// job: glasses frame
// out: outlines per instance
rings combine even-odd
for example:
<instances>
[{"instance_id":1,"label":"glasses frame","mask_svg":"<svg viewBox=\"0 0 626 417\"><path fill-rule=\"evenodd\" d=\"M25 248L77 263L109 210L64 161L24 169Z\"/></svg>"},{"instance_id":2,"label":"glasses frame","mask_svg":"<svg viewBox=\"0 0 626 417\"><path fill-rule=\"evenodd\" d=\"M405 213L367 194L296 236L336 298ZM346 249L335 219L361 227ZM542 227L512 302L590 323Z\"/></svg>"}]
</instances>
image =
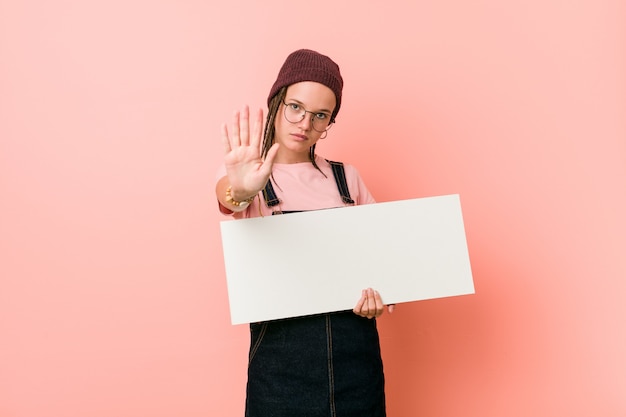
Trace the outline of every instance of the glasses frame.
<instances>
[{"instance_id":1,"label":"glasses frame","mask_svg":"<svg viewBox=\"0 0 626 417\"><path fill-rule=\"evenodd\" d=\"M329 130L333 124L332 115L322 112L314 112L306 110L302 105L296 102L287 103L283 98L282 103L285 107L283 113L283 115L286 121L292 124L296 124L302 122L305 118L307 113L311 113L311 125L312 129L319 133L323 133ZM299 121L293 122L287 118L286 114L288 107L292 104L296 104L302 108L303 113L302 117ZM329 119L330 119L326 128L321 131L315 128L315 121L317 114L321 114L325 114Z\"/></svg>"}]
</instances>

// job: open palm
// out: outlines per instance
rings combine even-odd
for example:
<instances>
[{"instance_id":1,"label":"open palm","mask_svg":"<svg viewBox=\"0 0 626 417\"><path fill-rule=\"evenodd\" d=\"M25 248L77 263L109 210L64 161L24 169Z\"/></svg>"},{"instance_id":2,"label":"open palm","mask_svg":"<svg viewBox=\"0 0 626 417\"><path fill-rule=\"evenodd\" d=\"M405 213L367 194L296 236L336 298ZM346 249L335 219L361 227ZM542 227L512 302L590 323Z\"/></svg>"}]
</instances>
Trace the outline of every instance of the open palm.
<instances>
[{"instance_id":1,"label":"open palm","mask_svg":"<svg viewBox=\"0 0 626 417\"><path fill-rule=\"evenodd\" d=\"M256 115L252 132L250 130L250 123L249 110L247 106L240 112L235 112L231 129L229 130L226 124L222 124L222 141L224 149L224 162L228 179L232 189L233 199L242 200L258 193L265 185L270 175L275 156L279 145L275 144L271 147L265 159L262 158L260 149L263 121L263 113L260 109Z\"/></svg>"}]
</instances>

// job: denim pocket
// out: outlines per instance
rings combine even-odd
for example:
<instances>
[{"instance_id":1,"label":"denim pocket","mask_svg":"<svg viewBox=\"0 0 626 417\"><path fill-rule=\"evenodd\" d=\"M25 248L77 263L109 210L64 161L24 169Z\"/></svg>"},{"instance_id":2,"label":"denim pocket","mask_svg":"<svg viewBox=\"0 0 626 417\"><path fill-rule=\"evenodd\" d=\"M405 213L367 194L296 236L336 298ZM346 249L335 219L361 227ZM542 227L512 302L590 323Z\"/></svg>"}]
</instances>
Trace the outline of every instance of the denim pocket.
<instances>
[{"instance_id":1,"label":"denim pocket","mask_svg":"<svg viewBox=\"0 0 626 417\"><path fill-rule=\"evenodd\" d=\"M264 336L267 330L268 322L263 322L259 323L250 323L251 339L251 345L249 355L249 364L251 363L257 351L260 346Z\"/></svg>"}]
</instances>

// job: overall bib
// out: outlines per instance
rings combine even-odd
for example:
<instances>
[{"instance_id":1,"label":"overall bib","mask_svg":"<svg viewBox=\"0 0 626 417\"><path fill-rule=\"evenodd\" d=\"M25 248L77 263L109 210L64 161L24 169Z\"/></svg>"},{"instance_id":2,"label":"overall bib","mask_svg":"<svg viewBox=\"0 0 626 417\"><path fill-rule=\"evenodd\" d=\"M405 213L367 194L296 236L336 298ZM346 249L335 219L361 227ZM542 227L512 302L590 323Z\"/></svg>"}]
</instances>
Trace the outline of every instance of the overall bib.
<instances>
[{"instance_id":1,"label":"overall bib","mask_svg":"<svg viewBox=\"0 0 626 417\"><path fill-rule=\"evenodd\" d=\"M276 320L250 324L251 342L249 357L246 409L245 417L385 417L384 377L376 321L358 316L352 310L280 320ZM348 191L342 164L329 161L340 193L345 204L353 204ZM279 204L270 181L263 192L267 206L273 207ZM277 211L272 214L284 214L288 212Z\"/></svg>"}]
</instances>

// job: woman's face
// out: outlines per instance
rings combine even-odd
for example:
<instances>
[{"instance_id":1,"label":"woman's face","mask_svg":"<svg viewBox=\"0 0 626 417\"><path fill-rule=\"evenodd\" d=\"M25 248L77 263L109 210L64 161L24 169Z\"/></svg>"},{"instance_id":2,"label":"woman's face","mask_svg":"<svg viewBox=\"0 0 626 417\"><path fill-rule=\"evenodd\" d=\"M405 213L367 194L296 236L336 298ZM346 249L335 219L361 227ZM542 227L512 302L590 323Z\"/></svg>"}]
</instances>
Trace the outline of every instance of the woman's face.
<instances>
[{"instance_id":1,"label":"woman's face","mask_svg":"<svg viewBox=\"0 0 626 417\"><path fill-rule=\"evenodd\" d=\"M282 163L292 163L309 161L309 150L319 139L324 131L318 127L325 124L322 120L329 120L336 104L336 99L332 90L326 86L316 82L306 81L290 85L287 89L284 104L279 107L275 120L275 142L281 144L275 162ZM306 110L305 116L300 120L292 114ZM315 126L318 130L314 129L313 122L314 117L318 119ZM288 117L296 123L288 121ZM323 118L325 114L327 119Z\"/></svg>"}]
</instances>

